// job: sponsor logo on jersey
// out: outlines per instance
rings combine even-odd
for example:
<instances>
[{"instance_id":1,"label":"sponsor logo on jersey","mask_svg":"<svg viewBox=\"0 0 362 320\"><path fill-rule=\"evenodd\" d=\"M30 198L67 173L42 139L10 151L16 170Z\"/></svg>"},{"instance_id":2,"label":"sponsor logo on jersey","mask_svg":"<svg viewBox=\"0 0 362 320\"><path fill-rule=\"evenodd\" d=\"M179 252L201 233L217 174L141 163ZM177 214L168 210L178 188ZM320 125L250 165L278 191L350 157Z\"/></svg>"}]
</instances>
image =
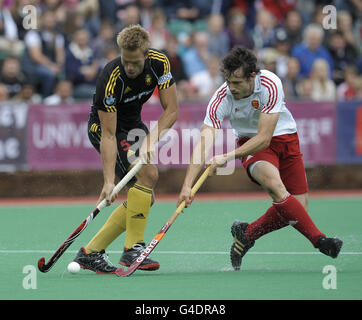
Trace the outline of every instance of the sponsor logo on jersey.
<instances>
[{"instance_id":1,"label":"sponsor logo on jersey","mask_svg":"<svg viewBox=\"0 0 362 320\"><path fill-rule=\"evenodd\" d=\"M135 100L138 99L140 100L144 95L147 95L152 93L154 89L151 90L145 91L144 91L140 93L137 95L131 97L124 100L124 103L130 102Z\"/></svg>"}]
</instances>

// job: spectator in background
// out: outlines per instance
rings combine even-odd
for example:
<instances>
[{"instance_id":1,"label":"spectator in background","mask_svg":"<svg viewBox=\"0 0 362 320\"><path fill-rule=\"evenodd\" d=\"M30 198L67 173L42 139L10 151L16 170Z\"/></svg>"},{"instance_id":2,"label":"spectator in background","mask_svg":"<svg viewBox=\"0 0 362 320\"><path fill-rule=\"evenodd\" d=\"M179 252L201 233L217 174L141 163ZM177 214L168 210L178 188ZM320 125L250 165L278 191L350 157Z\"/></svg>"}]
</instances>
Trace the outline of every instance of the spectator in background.
<instances>
[{"instance_id":1,"label":"spectator in background","mask_svg":"<svg viewBox=\"0 0 362 320\"><path fill-rule=\"evenodd\" d=\"M303 24L302 18L299 12L295 10L292 10L287 13L286 18L284 23L284 27L287 35L287 41L291 47L289 48L293 48L296 44L298 44L302 42Z\"/></svg>"},{"instance_id":2,"label":"spectator in background","mask_svg":"<svg viewBox=\"0 0 362 320\"><path fill-rule=\"evenodd\" d=\"M342 31L338 30L330 34L329 43L329 51L332 57L334 66L334 73L333 78L336 84L338 85L344 81L344 71L347 65L353 64L357 61L358 57L358 52L355 47L348 43L347 43Z\"/></svg>"},{"instance_id":3,"label":"spectator in background","mask_svg":"<svg viewBox=\"0 0 362 320\"><path fill-rule=\"evenodd\" d=\"M20 92L22 86L26 81L26 76L22 73L19 60L15 57L7 57L3 62L1 69L0 76L0 82L7 87L10 99L12 98Z\"/></svg>"},{"instance_id":4,"label":"spectator in background","mask_svg":"<svg viewBox=\"0 0 362 320\"><path fill-rule=\"evenodd\" d=\"M337 90L337 100L340 101L347 101L352 100L357 98L358 86L358 73L357 69L354 65L350 65L345 67L344 72L344 81L338 85Z\"/></svg>"},{"instance_id":5,"label":"spectator in background","mask_svg":"<svg viewBox=\"0 0 362 320\"><path fill-rule=\"evenodd\" d=\"M59 81L59 82L56 87L54 94L44 99L43 103L50 106L59 105L70 104L74 103L73 92L73 86L71 82L69 81L63 80L65 81Z\"/></svg>"},{"instance_id":6,"label":"spectator in background","mask_svg":"<svg viewBox=\"0 0 362 320\"><path fill-rule=\"evenodd\" d=\"M248 1L242 0L231 0L231 5L230 3L231 8L229 10L229 14L231 10L232 11L237 11L241 12L244 16L246 20L244 26L245 24L245 29L250 30L254 29L256 17L256 13L259 8L257 10L256 6L256 2L253 0L246 0Z\"/></svg>"},{"instance_id":7,"label":"spectator in background","mask_svg":"<svg viewBox=\"0 0 362 320\"><path fill-rule=\"evenodd\" d=\"M101 21L108 21L113 24L116 24L117 20L116 16L117 10L117 5L115 0L99 0L99 13Z\"/></svg>"},{"instance_id":8,"label":"spectator in background","mask_svg":"<svg viewBox=\"0 0 362 320\"><path fill-rule=\"evenodd\" d=\"M140 11L140 20L141 24L146 30L151 27L153 14L155 9L157 8L160 10L161 8L156 6L156 0L138 0L137 3L139 7Z\"/></svg>"},{"instance_id":9,"label":"spectator in background","mask_svg":"<svg viewBox=\"0 0 362 320\"><path fill-rule=\"evenodd\" d=\"M276 49L271 47L268 47L258 51L258 60L263 64L263 68L276 74L276 70L278 57L278 53Z\"/></svg>"},{"instance_id":10,"label":"spectator in background","mask_svg":"<svg viewBox=\"0 0 362 320\"><path fill-rule=\"evenodd\" d=\"M178 19L189 20L187 21L194 22L198 20L205 19L209 16L210 12L210 0L180 0L176 2L178 3L177 14Z\"/></svg>"},{"instance_id":11,"label":"spectator in background","mask_svg":"<svg viewBox=\"0 0 362 320\"><path fill-rule=\"evenodd\" d=\"M168 0L156 0L156 3L157 7L162 8L169 21L170 20L178 19L177 18L177 12L176 14L177 8L177 4L174 2L176 1Z\"/></svg>"},{"instance_id":12,"label":"spectator in background","mask_svg":"<svg viewBox=\"0 0 362 320\"><path fill-rule=\"evenodd\" d=\"M189 85L188 78L185 72L183 62L179 53L179 43L177 38L175 35L171 34L166 44L165 52L169 60L171 67L173 77L177 85L177 89L178 101L182 101L186 100L189 94Z\"/></svg>"},{"instance_id":13,"label":"spectator in background","mask_svg":"<svg viewBox=\"0 0 362 320\"><path fill-rule=\"evenodd\" d=\"M249 49L254 49L254 42L248 31L245 26L245 17L243 13L238 9L232 9L229 14L227 21L228 21L227 26L227 33L229 42L229 46L228 50L232 49L233 47L238 45L243 46Z\"/></svg>"},{"instance_id":14,"label":"spectator in background","mask_svg":"<svg viewBox=\"0 0 362 320\"><path fill-rule=\"evenodd\" d=\"M0 103L2 102L9 101L9 93L7 88L4 84L0 83Z\"/></svg>"},{"instance_id":15,"label":"spectator in background","mask_svg":"<svg viewBox=\"0 0 362 320\"><path fill-rule=\"evenodd\" d=\"M304 24L308 24L312 23L313 15L316 9L316 0L304 0L302 1L298 1L297 4L296 10L299 12L302 18L302 20Z\"/></svg>"},{"instance_id":16,"label":"spectator in background","mask_svg":"<svg viewBox=\"0 0 362 320\"><path fill-rule=\"evenodd\" d=\"M183 80L188 80L187 75L186 76L184 65L180 55L179 54L179 44L178 40L176 36L171 34L168 41L166 45L165 53L169 59L171 67L173 77L177 83Z\"/></svg>"},{"instance_id":17,"label":"spectator in background","mask_svg":"<svg viewBox=\"0 0 362 320\"><path fill-rule=\"evenodd\" d=\"M33 84L28 82L24 84L23 85L20 92L14 97L13 97L12 101L19 103L29 103L38 104L42 102L42 96L37 93Z\"/></svg>"},{"instance_id":18,"label":"spectator in background","mask_svg":"<svg viewBox=\"0 0 362 320\"><path fill-rule=\"evenodd\" d=\"M35 77L34 81L39 82L41 87L41 93L44 98L52 94L57 77L61 74L64 65L65 57L64 37L56 31L55 26L56 22L54 14L52 11L45 11L41 17L39 30L29 30L25 37L26 53L21 64L25 74L30 78Z\"/></svg>"},{"instance_id":19,"label":"spectator in background","mask_svg":"<svg viewBox=\"0 0 362 320\"><path fill-rule=\"evenodd\" d=\"M256 20L256 24L253 31L253 38L256 49L261 49L267 47L272 47L275 41L275 31L274 29L276 25L276 18L267 10L263 9L257 12Z\"/></svg>"},{"instance_id":20,"label":"spectator in background","mask_svg":"<svg viewBox=\"0 0 362 320\"><path fill-rule=\"evenodd\" d=\"M56 26L61 28L66 22L67 15L68 11L66 6L63 1L59 0L44 0L39 4L41 12L42 11L46 11L48 10L54 12L55 22L56 20Z\"/></svg>"},{"instance_id":21,"label":"spectator in background","mask_svg":"<svg viewBox=\"0 0 362 320\"><path fill-rule=\"evenodd\" d=\"M127 13L126 9L130 6L135 6L138 8L136 5L136 0L104 0L104 1L101 2L107 1L108 2L115 2L115 13L116 23L122 23L123 20L127 19ZM121 27L120 31L122 29Z\"/></svg>"},{"instance_id":22,"label":"spectator in background","mask_svg":"<svg viewBox=\"0 0 362 320\"><path fill-rule=\"evenodd\" d=\"M121 9L122 14L120 17L118 14L118 29L121 30L126 27L132 25L141 24L140 11L136 4L131 4L127 6L122 10Z\"/></svg>"},{"instance_id":23,"label":"spectator in background","mask_svg":"<svg viewBox=\"0 0 362 320\"><path fill-rule=\"evenodd\" d=\"M0 0L0 54L1 54L0 58L5 57L8 55L19 57L22 55L24 48L23 42L19 40L18 33L18 29L17 25L14 20L11 10L4 6L4 1Z\"/></svg>"},{"instance_id":24,"label":"spectator in background","mask_svg":"<svg viewBox=\"0 0 362 320\"><path fill-rule=\"evenodd\" d=\"M166 14L169 19L182 20L187 21L192 23L198 20L207 18L210 13L211 6L210 4L210 0L180 0L176 1L172 0L158 0L157 2L158 6L164 9Z\"/></svg>"},{"instance_id":25,"label":"spectator in background","mask_svg":"<svg viewBox=\"0 0 362 320\"><path fill-rule=\"evenodd\" d=\"M84 28L85 22L85 17L79 12L75 11L71 11L67 13L66 21L65 25L62 26L61 31L64 34L66 42L66 47L68 47L72 39L72 35L79 29Z\"/></svg>"},{"instance_id":26,"label":"spectator in background","mask_svg":"<svg viewBox=\"0 0 362 320\"><path fill-rule=\"evenodd\" d=\"M298 59L301 67L300 74L303 77L309 77L315 60L319 58L325 59L329 65L330 72L329 77L332 78L333 70L334 70L332 57L326 48L322 46L324 34L322 27L316 24L309 24L305 29L303 33L303 43L294 46L291 51L291 55Z\"/></svg>"},{"instance_id":27,"label":"spectator in background","mask_svg":"<svg viewBox=\"0 0 362 320\"><path fill-rule=\"evenodd\" d=\"M358 48L358 42L360 47L361 34L356 34L353 25L352 14L347 11L342 10L337 12L337 30L341 31L347 44L355 48Z\"/></svg>"},{"instance_id":28,"label":"spectator in background","mask_svg":"<svg viewBox=\"0 0 362 320\"><path fill-rule=\"evenodd\" d=\"M316 3L316 4L312 17L312 22L310 23L316 24L320 26L323 26L323 22L326 16L324 12L323 11L324 7L323 3ZM324 35L322 45L326 47L327 46L329 33L331 29L325 29L324 31Z\"/></svg>"},{"instance_id":29,"label":"spectator in background","mask_svg":"<svg viewBox=\"0 0 362 320\"><path fill-rule=\"evenodd\" d=\"M196 73L191 77L190 82L191 86L195 89L192 98L199 101L208 101L214 92L224 83L224 79L220 71L220 59L218 56L214 56L207 60L207 70L201 71Z\"/></svg>"},{"instance_id":30,"label":"spectator in background","mask_svg":"<svg viewBox=\"0 0 362 320\"><path fill-rule=\"evenodd\" d=\"M205 71L207 68L207 62L210 56L208 48L209 48L209 38L207 33L202 31L196 31L192 36L192 43L191 47L187 49L187 50L182 57L185 70L186 74L188 78L200 71Z\"/></svg>"},{"instance_id":31,"label":"spectator in background","mask_svg":"<svg viewBox=\"0 0 362 320\"><path fill-rule=\"evenodd\" d=\"M151 25L148 31L150 35L150 46L153 48L160 50L165 50L166 46L166 44L170 35L170 33L167 28L167 18L164 13L161 9L157 8L153 12Z\"/></svg>"},{"instance_id":32,"label":"spectator in background","mask_svg":"<svg viewBox=\"0 0 362 320\"><path fill-rule=\"evenodd\" d=\"M330 74L329 66L326 60L319 58L314 61L312 68L311 77L313 88L311 98L315 101L336 101L336 86L334 82L329 78L329 72Z\"/></svg>"},{"instance_id":33,"label":"spectator in background","mask_svg":"<svg viewBox=\"0 0 362 320\"><path fill-rule=\"evenodd\" d=\"M120 54L118 47L108 47L106 51L104 57L103 62L101 62L101 67L102 65L104 66L109 62L118 57Z\"/></svg>"},{"instance_id":34,"label":"spectator in background","mask_svg":"<svg viewBox=\"0 0 362 320\"><path fill-rule=\"evenodd\" d=\"M84 17L84 24L82 27L88 30L92 38L98 35L100 29L101 23L100 19L99 18L99 0L82 0L80 1L76 0L77 3L74 9ZM72 11L71 7L69 10ZM75 0L71 0L71 2L73 1Z\"/></svg>"},{"instance_id":35,"label":"spectator in background","mask_svg":"<svg viewBox=\"0 0 362 320\"><path fill-rule=\"evenodd\" d=\"M87 29L80 29L73 34L73 39L67 50L66 59L66 78L71 81L74 87L74 95L75 99L90 99L95 90L96 80L100 70L100 62L95 58L93 50L89 46L90 35Z\"/></svg>"},{"instance_id":36,"label":"spectator in background","mask_svg":"<svg viewBox=\"0 0 362 320\"><path fill-rule=\"evenodd\" d=\"M299 61L295 58L290 56L287 62L287 73L282 79L283 86L285 94L286 100L292 101L298 99L298 92L297 88L300 81L299 73L300 69Z\"/></svg>"},{"instance_id":37,"label":"spectator in background","mask_svg":"<svg viewBox=\"0 0 362 320\"><path fill-rule=\"evenodd\" d=\"M288 12L295 9L297 4L298 0L277 0L279 1L271 0L262 0L262 7L266 10L267 10L276 18L276 22L279 24L283 23L284 20Z\"/></svg>"},{"instance_id":38,"label":"spectator in background","mask_svg":"<svg viewBox=\"0 0 362 320\"><path fill-rule=\"evenodd\" d=\"M226 17L228 12L231 7L236 7L238 1L239 2L246 2L243 0L211 0L210 3L210 14L221 14L225 17Z\"/></svg>"},{"instance_id":39,"label":"spectator in background","mask_svg":"<svg viewBox=\"0 0 362 320\"><path fill-rule=\"evenodd\" d=\"M216 56L223 57L228 51L230 46L229 41L227 34L224 29L225 25L225 21L223 15L219 14L211 14L208 20L209 45L209 51L212 56Z\"/></svg>"},{"instance_id":40,"label":"spectator in background","mask_svg":"<svg viewBox=\"0 0 362 320\"><path fill-rule=\"evenodd\" d=\"M298 83L296 89L297 89L298 97L301 100L312 100L313 84L312 80L311 79L307 77L308 78L302 78Z\"/></svg>"},{"instance_id":41,"label":"spectator in background","mask_svg":"<svg viewBox=\"0 0 362 320\"><path fill-rule=\"evenodd\" d=\"M28 30L25 29L23 24L24 18L23 10L24 6L29 5L33 5L38 7L38 4L36 0L14 0L12 5L10 9L12 17L17 28L18 38L20 41L24 41L25 36Z\"/></svg>"},{"instance_id":42,"label":"spectator in background","mask_svg":"<svg viewBox=\"0 0 362 320\"><path fill-rule=\"evenodd\" d=\"M114 26L108 21L103 21L103 22L100 29L99 35L92 40L90 45L93 51L93 52L95 59L99 60L100 61L105 58L105 54L108 49L114 47L115 37Z\"/></svg>"},{"instance_id":43,"label":"spectator in background","mask_svg":"<svg viewBox=\"0 0 362 320\"><path fill-rule=\"evenodd\" d=\"M357 0L335 0L333 1L338 11L346 11L350 12L352 17L353 21L357 21L357 20L360 16L361 11L362 13L362 2Z\"/></svg>"},{"instance_id":44,"label":"spectator in background","mask_svg":"<svg viewBox=\"0 0 362 320\"><path fill-rule=\"evenodd\" d=\"M285 29L280 27L275 29L275 41L274 46L277 52L276 73L280 78L284 78L288 71L287 66L290 54L290 44L288 41L287 33L286 33Z\"/></svg>"}]
</instances>

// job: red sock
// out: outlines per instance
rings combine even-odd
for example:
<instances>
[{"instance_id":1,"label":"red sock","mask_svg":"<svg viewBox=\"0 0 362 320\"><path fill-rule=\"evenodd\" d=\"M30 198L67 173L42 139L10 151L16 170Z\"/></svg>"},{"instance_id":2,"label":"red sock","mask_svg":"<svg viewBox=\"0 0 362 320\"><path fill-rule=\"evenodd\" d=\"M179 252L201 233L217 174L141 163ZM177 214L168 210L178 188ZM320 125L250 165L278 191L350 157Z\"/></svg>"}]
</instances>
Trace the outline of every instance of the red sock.
<instances>
[{"instance_id":1,"label":"red sock","mask_svg":"<svg viewBox=\"0 0 362 320\"><path fill-rule=\"evenodd\" d=\"M275 207L271 206L266 212L266 213L256 220L248 225L245 235L246 239L253 241L268 233L279 229L289 225L285 219L281 217Z\"/></svg>"},{"instance_id":2,"label":"red sock","mask_svg":"<svg viewBox=\"0 0 362 320\"><path fill-rule=\"evenodd\" d=\"M291 225L309 239L315 248L317 243L320 236L326 236L320 232L300 202L296 198L289 194L288 194L286 198L279 202L273 202L273 204L281 216L288 221L290 225Z\"/></svg>"}]
</instances>

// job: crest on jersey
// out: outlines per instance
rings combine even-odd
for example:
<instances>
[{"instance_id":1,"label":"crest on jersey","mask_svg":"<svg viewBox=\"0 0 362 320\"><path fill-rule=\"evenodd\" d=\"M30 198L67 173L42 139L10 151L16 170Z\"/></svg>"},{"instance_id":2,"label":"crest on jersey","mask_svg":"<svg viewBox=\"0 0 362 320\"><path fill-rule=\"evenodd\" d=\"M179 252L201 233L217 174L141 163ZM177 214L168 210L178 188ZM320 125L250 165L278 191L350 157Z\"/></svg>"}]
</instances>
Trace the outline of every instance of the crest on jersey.
<instances>
[{"instance_id":1,"label":"crest on jersey","mask_svg":"<svg viewBox=\"0 0 362 320\"><path fill-rule=\"evenodd\" d=\"M257 100L252 100L251 103L252 107L256 109L258 109L259 105L259 101Z\"/></svg>"},{"instance_id":2,"label":"crest on jersey","mask_svg":"<svg viewBox=\"0 0 362 320\"><path fill-rule=\"evenodd\" d=\"M148 87L149 86L152 84L152 78L150 74L147 74L145 77L145 83Z\"/></svg>"},{"instance_id":3,"label":"crest on jersey","mask_svg":"<svg viewBox=\"0 0 362 320\"><path fill-rule=\"evenodd\" d=\"M114 106L115 102L115 97L114 99L113 95L108 95L108 96L104 98L104 104L109 107L112 106Z\"/></svg>"}]
</instances>

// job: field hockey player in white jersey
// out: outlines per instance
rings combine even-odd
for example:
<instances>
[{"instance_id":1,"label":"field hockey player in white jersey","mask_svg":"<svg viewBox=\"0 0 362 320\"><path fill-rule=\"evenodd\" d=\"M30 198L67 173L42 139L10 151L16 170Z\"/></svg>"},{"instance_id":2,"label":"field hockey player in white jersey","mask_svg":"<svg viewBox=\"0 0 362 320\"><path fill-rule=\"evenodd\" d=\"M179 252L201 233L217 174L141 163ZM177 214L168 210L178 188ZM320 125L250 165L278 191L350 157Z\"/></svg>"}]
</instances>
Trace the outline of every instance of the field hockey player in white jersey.
<instances>
[{"instance_id":1,"label":"field hockey player in white jersey","mask_svg":"<svg viewBox=\"0 0 362 320\"><path fill-rule=\"evenodd\" d=\"M229 160L240 159L250 179L261 186L271 197L272 203L269 209L254 222L248 223L237 220L232 223L231 230L233 241L230 252L231 264L236 271L240 269L243 256L253 246L256 240L266 234L290 225L306 237L312 245L323 253L333 258L337 258L343 243L339 238L329 238L317 228L308 213L308 185L300 148L295 120L285 104L282 84L278 76L268 70L259 70L257 66L257 59L251 50L238 46L232 49L222 60L222 68L226 81L215 93L208 104L199 142L194 149L179 198L179 204L184 199L188 207L192 202L191 187L204 165L206 157L213 146L217 133L222 127L223 120L228 117L237 139L236 149L228 153L215 156L210 161L210 175L214 175L218 167L223 167Z\"/></svg>"}]
</instances>

